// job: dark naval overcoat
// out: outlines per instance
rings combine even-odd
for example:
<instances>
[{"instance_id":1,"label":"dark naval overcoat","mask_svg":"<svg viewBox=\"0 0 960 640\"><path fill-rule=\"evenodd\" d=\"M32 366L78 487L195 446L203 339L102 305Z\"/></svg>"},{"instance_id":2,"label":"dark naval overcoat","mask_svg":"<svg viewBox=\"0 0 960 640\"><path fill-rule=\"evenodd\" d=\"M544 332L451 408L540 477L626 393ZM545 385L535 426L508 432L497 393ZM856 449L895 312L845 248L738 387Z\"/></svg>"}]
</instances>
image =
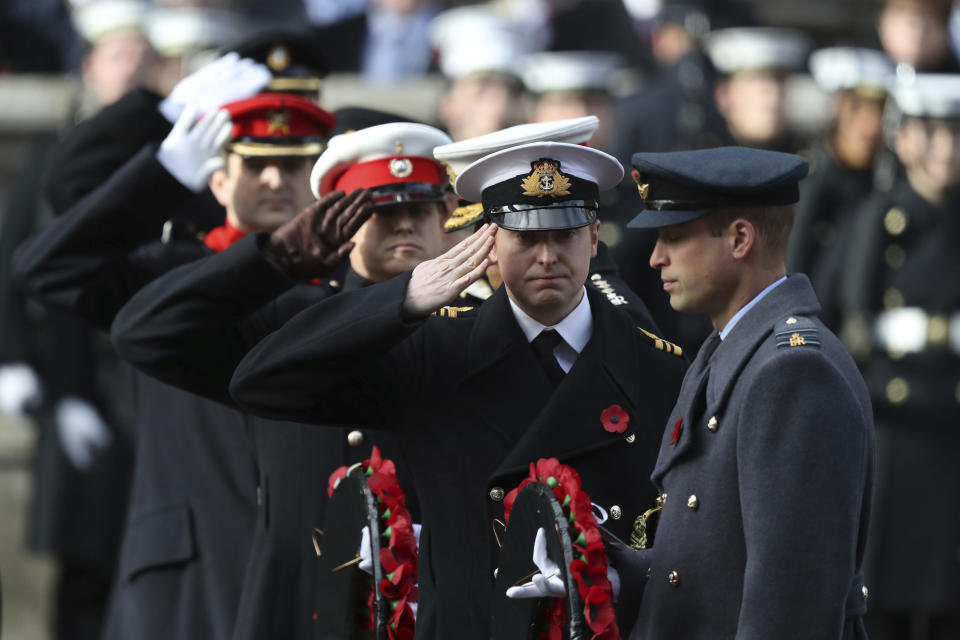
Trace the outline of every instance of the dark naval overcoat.
<instances>
[{"instance_id":1,"label":"dark naval overcoat","mask_svg":"<svg viewBox=\"0 0 960 640\"><path fill-rule=\"evenodd\" d=\"M447 308L424 320L408 321L400 314L409 279L408 274L380 284L335 296L304 311L260 343L242 360L230 388L241 405L262 416L327 424L380 425L394 433L412 469L422 511L423 528L420 540L418 638L489 638L490 598L497 558L495 520L503 520L503 496L527 475L530 462L553 456L577 469L592 500L611 512L616 504L623 517L606 523L621 536L627 536L634 517L655 497L644 470L652 468L663 424L676 393L685 362L667 351L663 342L650 338L594 288L587 289L594 321L591 339L558 387L554 389L511 312L505 290L501 288L474 313ZM631 417L624 433L606 432L599 416L611 405L620 405Z\"/></svg>"}]
</instances>

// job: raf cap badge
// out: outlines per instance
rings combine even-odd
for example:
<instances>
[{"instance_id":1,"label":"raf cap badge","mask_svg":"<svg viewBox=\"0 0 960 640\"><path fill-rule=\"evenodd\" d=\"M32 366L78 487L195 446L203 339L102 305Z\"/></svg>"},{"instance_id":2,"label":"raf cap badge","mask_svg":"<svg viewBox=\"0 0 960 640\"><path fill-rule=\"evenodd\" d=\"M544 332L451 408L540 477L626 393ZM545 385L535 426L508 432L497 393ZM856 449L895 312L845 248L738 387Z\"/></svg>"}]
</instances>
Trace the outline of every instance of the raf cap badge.
<instances>
[{"instance_id":1,"label":"raf cap badge","mask_svg":"<svg viewBox=\"0 0 960 640\"><path fill-rule=\"evenodd\" d=\"M646 200L649 194L649 183L641 183L640 174L636 169L631 172L632 177L638 186L638 191L640 196L642 200Z\"/></svg>"},{"instance_id":2,"label":"raf cap badge","mask_svg":"<svg viewBox=\"0 0 960 640\"><path fill-rule=\"evenodd\" d=\"M569 195L571 183L568 177L559 172L560 162L548 159L541 159L532 163L532 171L522 180L521 185L524 190L522 195L527 196L545 197L543 196L557 197Z\"/></svg>"}]
</instances>

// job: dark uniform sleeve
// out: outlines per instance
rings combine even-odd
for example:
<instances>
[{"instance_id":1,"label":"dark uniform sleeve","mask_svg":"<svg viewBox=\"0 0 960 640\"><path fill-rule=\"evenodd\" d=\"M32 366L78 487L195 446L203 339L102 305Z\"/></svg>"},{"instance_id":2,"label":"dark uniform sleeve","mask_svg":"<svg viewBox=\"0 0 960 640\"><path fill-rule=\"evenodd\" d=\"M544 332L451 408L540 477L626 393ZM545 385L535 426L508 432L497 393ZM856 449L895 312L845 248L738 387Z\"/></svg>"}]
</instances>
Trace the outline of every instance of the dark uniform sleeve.
<instances>
[{"instance_id":1,"label":"dark uniform sleeve","mask_svg":"<svg viewBox=\"0 0 960 640\"><path fill-rule=\"evenodd\" d=\"M864 478L869 475L871 437L869 407L862 408L850 383L816 347L789 348L759 368L742 405L751 417L742 420L737 445L738 481L747 559L737 633L737 639L796 637L821 638L840 637L851 576L855 575L857 543L864 507Z\"/></svg>"},{"instance_id":2,"label":"dark uniform sleeve","mask_svg":"<svg viewBox=\"0 0 960 640\"><path fill-rule=\"evenodd\" d=\"M141 87L132 91L79 124L66 134L52 157L50 170L45 189L56 213L64 212L102 184L145 145L152 142L160 143L168 134L173 126L159 113L158 106L162 97Z\"/></svg>"},{"instance_id":3,"label":"dark uniform sleeve","mask_svg":"<svg viewBox=\"0 0 960 640\"><path fill-rule=\"evenodd\" d=\"M240 363L233 376L229 391L240 405L255 414L274 419L301 421L334 426L363 426L389 429L392 425L390 415L403 409L406 388L415 388L422 372L422 331L415 331L425 323L421 320L407 321L401 311L410 277L408 273L384 282L328 298L298 314L281 328L257 344Z\"/></svg>"},{"instance_id":4,"label":"dark uniform sleeve","mask_svg":"<svg viewBox=\"0 0 960 640\"><path fill-rule=\"evenodd\" d=\"M222 252L175 269L145 286L121 310L113 323L112 338L119 353L129 362L149 375L194 393L232 404L228 389L233 371L247 352L262 338L305 307L331 294L331 289L322 286L298 285L266 261L258 248L269 235L263 233L247 236Z\"/></svg>"},{"instance_id":5,"label":"dark uniform sleeve","mask_svg":"<svg viewBox=\"0 0 960 640\"><path fill-rule=\"evenodd\" d=\"M81 200L67 213L55 219L40 232L21 244L14 256L14 276L21 289L48 305L70 311L107 330L117 311L135 291L158 272L168 270L164 266L152 264L147 273L141 265L152 262L136 252L141 246L161 238L163 226L171 213L194 195L174 179L155 159L155 149L148 145L106 183Z\"/></svg>"}]
</instances>

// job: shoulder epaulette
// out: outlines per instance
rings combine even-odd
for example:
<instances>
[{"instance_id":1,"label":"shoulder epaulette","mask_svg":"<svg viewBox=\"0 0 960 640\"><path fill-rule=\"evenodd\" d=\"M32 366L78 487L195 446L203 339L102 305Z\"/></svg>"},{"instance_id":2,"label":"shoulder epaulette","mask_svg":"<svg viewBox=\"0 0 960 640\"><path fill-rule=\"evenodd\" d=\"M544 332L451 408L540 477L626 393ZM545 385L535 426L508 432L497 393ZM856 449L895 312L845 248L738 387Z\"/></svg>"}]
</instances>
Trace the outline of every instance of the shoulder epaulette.
<instances>
[{"instance_id":1,"label":"shoulder epaulette","mask_svg":"<svg viewBox=\"0 0 960 640\"><path fill-rule=\"evenodd\" d=\"M637 328L643 335L647 337L654 348L679 357L683 357L683 351L680 346L663 339L650 332L643 328L638 326Z\"/></svg>"},{"instance_id":2,"label":"shoulder epaulette","mask_svg":"<svg viewBox=\"0 0 960 640\"><path fill-rule=\"evenodd\" d=\"M455 318L462 313L470 311L475 308L471 306L456 307L458 306L445 306L436 311L431 314L443 318Z\"/></svg>"},{"instance_id":3,"label":"shoulder epaulette","mask_svg":"<svg viewBox=\"0 0 960 640\"><path fill-rule=\"evenodd\" d=\"M776 345L777 349L804 346L820 347L819 331L812 319L801 316L790 316L776 324L774 330Z\"/></svg>"},{"instance_id":4,"label":"shoulder epaulette","mask_svg":"<svg viewBox=\"0 0 960 640\"><path fill-rule=\"evenodd\" d=\"M610 303L615 306L628 305L629 301L621 295L617 293L612 285L599 273L595 273L590 276L589 283L605 296Z\"/></svg>"}]
</instances>

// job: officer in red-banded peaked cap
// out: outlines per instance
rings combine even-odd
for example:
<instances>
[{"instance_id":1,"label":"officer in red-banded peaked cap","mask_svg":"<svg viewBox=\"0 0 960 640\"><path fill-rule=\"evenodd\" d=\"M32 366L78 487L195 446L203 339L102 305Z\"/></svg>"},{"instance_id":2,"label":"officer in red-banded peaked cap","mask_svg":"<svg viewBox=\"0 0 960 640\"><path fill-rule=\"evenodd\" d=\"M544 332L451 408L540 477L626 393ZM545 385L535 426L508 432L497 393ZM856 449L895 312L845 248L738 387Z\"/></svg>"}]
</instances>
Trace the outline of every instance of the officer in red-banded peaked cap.
<instances>
[{"instance_id":1,"label":"officer in red-banded peaked cap","mask_svg":"<svg viewBox=\"0 0 960 640\"><path fill-rule=\"evenodd\" d=\"M219 233L221 228L232 237L255 231L275 229L313 201L308 179L313 161L321 152L335 121L333 114L319 107L312 101L297 95L277 93L262 93L250 98L229 103L223 106L233 124L226 150L225 166L211 176L209 184L214 196L226 209L226 222L224 227L213 230L211 234Z\"/></svg>"},{"instance_id":2,"label":"officer in red-banded peaked cap","mask_svg":"<svg viewBox=\"0 0 960 640\"><path fill-rule=\"evenodd\" d=\"M376 126L333 137L313 169L309 183L316 198L340 189L348 193L356 189L369 189L374 212L353 239L355 246L350 255L350 268L346 277L378 282L387 279L439 254L445 246L442 225L448 214L446 188L448 180L445 168L433 158L433 147L451 143L451 138L438 129L420 123L396 122Z\"/></svg>"}]
</instances>

